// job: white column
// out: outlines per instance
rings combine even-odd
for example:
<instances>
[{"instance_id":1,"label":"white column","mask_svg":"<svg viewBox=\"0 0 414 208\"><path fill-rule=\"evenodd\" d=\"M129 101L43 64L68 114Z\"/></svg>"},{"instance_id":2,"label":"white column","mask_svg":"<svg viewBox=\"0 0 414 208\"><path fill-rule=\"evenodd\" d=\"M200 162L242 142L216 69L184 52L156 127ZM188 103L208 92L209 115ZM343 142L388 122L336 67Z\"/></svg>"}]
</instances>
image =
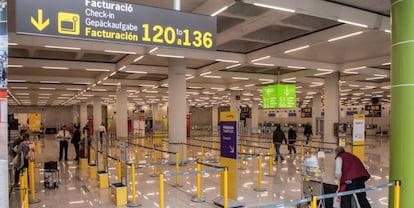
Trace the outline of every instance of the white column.
<instances>
[{"instance_id":1,"label":"white column","mask_svg":"<svg viewBox=\"0 0 414 208\"><path fill-rule=\"evenodd\" d=\"M152 114L153 120L160 119L157 117L160 117L159 110L159 103L153 103L152 106Z\"/></svg>"},{"instance_id":2,"label":"white column","mask_svg":"<svg viewBox=\"0 0 414 208\"><path fill-rule=\"evenodd\" d=\"M251 116L251 120L252 124L251 125L252 129L252 133L258 133L259 114L258 102L257 101L253 101L252 106Z\"/></svg>"},{"instance_id":3,"label":"white column","mask_svg":"<svg viewBox=\"0 0 414 208\"><path fill-rule=\"evenodd\" d=\"M80 125L80 106L78 105L73 105L73 122L71 122L75 125Z\"/></svg>"},{"instance_id":4,"label":"white column","mask_svg":"<svg viewBox=\"0 0 414 208\"><path fill-rule=\"evenodd\" d=\"M181 152L181 145L177 145L177 143L186 143L186 78L185 74L186 70L186 61L183 59L178 59L170 58L169 61L168 87L169 105L168 115L169 135L169 151L175 152L179 152L180 158L182 154L186 159L186 151Z\"/></svg>"},{"instance_id":5,"label":"white column","mask_svg":"<svg viewBox=\"0 0 414 208\"><path fill-rule=\"evenodd\" d=\"M87 117L87 104L86 102L82 102L80 105L80 125L81 125L80 127L81 129L86 126L87 122L88 122Z\"/></svg>"},{"instance_id":6,"label":"white column","mask_svg":"<svg viewBox=\"0 0 414 208\"><path fill-rule=\"evenodd\" d=\"M212 127L213 131L218 131L218 105L216 104L212 106Z\"/></svg>"},{"instance_id":7,"label":"white column","mask_svg":"<svg viewBox=\"0 0 414 208\"><path fill-rule=\"evenodd\" d=\"M95 134L98 130L99 132L99 127L102 123L102 109L101 98L97 96L93 98L93 126L94 132Z\"/></svg>"},{"instance_id":8,"label":"white column","mask_svg":"<svg viewBox=\"0 0 414 208\"><path fill-rule=\"evenodd\" d=\"M230 111L238 113L237 114L237 118L239 118L240 104L240 91L234 91L236 90L232 91L231 90L230 107Z\"/></svg>"},{"instance_id":9,"label":"white column","mask_svg":"<svg viewBox=\"0 0 414 208\"><path fill-rule=\"evenodd\" d=\"M128 113L127 96L127 92L125 87L121 87L116 93L116 99L117 97L116 106L116 131L117 137L122 137L127 138L128 136Z\"/></svg>"},{"instance_id":10,"label":"white column","mask_svg":"<svg viewBox=\"0 0 414 208\"><path fill-rule=\"evenodd\" d=\"M321 94L315 94L314 96L313 94L312 107L312 124L311 122L312 127L312 131L314 135L318 135L316 134L318 133L316 128L317 124L317 118L320 118L321 116L322 107L321 106Z\"/></svg>"},{"instance_id":11,"label":"white column","mask_svg":"<svg viewBox=\"0 0 414 208\"><path fill-rule=\"evenodd\" d=\"M334 142L336 143L338 139L337 138L334 134L334 123L335 123L339 121L339 98L340 100L339 93L339 72L335 72L337 73L333 73L325 79L324 97L325 101L324 116L324 141L327 142Z\"/></svg>"}]
</instances>

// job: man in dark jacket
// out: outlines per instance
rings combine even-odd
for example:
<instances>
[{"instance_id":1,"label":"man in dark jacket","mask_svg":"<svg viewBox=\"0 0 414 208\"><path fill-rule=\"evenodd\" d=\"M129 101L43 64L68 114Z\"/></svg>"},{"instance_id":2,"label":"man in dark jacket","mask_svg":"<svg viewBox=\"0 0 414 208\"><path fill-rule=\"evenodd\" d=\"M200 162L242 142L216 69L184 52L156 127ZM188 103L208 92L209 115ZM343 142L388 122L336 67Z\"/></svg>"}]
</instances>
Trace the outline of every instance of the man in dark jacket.
<instances>
[{"instance_id":1,"label":"man in dark jacket","mask_svg":"<svg viewBox=\"0 0 414 208\"><path fill-rule=\"evenodd\" d=\"M307 123L304 128L304 134L306 137L306 144L308 144L310 137L313 133L312 132L312 126L308 123Z\"/></svg>"},{"instance_id":2,"label":"man in dark jacket","mask_svg":"<svg viewBox=\"0 0 414 208\"><path fill-rule=\"evenodd\" d=\"M273 133L273 138L274 148L276 152L275 160L276 162L278 161L278 157L280 157L282 161L284 160L283 156L280 153L280 147L283 142L286 144L287 144L286 138L284 133L281 129L280 125L277 125L276 129Z\"/></svg>"},{"instance_id":3,"label":"man in dark jacket","mask_svg":"<svg viewBox=\"0 0 414 208\"><path fill-rule=\"evenodd\" d=\"M76 156L75 160L78 161L79 159L78 152L79 154L79 143L81 140L81 133L78 126L75 125L74 128L74 130L71 142L74 146Z\"/></svg>"},{"instance_id":4,"label":"man in dark jacket","mask_svg":"<svg viewBox=\"0 0 414 208\"><path fill-rule=\"evenodd\" d=\"M335 173L336 177L340 180L340 187L339 192L340 192L365 188L365 181L369 179L370 175L359 158L352 154L345 151L343 147L337 147L335 150L336 156L335 160L336 164ZM356 194L359 204L361 208L371 208L371 207L366 197L366 192L362 192ZM353 195L347 195L341 197L341 208L351 208L351 200Z\"/></svg>"},{"instance_id":5,"label":"man in dark jacket","mask_svg":"<svg viewBox=\"0 0 414 208\"><path fill-rule=\"evenodd\" d=\"M295 130L294 130L292 125L289 126L288 136L288 140L289 144L288 148L289 150L289 154L292 154L292 149L295 154L296 154L296 149L294 143L295 145L297 135L296 134Z\"/></svg>"}]
</instances>

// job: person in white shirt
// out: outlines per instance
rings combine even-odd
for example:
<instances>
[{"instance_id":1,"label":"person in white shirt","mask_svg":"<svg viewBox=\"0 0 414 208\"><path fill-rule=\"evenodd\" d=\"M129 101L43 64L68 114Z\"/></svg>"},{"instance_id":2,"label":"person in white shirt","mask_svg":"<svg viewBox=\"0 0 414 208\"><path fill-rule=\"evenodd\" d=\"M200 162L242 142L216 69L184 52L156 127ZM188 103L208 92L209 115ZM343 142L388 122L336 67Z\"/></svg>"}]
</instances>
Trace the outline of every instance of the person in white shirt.
<instances>
[{"instance_id":1,"label":"person in white shirt","mask_svg":"<svg viewBox=\"0 0 414 208\"><path fill-rule=\"evenodd\" d=\"M102 123L99 127L99 130L100 142L102 146L103 140L103 134L107 133L106 132L106 129L104 125Z\"/></svg>"},{"instance_id":2,"label":"person in white shirt","mask_svg":"<svg viewBox=\"0 0 414 208\"><path fill-rule=\"evenodd\" d=\"M63 150L65 154L65 159L67 162L68 158L68 152L67 154L68 148L68 141L72 140L71 139L71 135L69 131L68 132L67 128L65 124L57 134L56 137L59 142L60 146L59 153L59 161L63 160L62 159Z\"/></svg>"}]
</instances>

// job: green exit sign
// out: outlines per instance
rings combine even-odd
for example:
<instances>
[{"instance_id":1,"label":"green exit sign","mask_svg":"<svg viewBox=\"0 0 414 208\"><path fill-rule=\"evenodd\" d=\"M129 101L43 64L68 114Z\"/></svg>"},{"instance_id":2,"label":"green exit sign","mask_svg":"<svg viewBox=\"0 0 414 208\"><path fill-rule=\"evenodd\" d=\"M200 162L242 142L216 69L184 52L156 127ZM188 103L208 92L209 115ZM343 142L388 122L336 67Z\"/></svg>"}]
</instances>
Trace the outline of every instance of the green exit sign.
<instances>
[{"instance_id":1,"label":"green exit sign","mask_svg":"<svg viewBox=\"0 0 414 208\"><path fill-rule=\"evenodd\" d=\"M262 104L264 109L283 108L296 108L296 86L294 85L282 84L275 84L277 85L272 85L264 86L262 89Z\"/></svg>"}]
</instances>

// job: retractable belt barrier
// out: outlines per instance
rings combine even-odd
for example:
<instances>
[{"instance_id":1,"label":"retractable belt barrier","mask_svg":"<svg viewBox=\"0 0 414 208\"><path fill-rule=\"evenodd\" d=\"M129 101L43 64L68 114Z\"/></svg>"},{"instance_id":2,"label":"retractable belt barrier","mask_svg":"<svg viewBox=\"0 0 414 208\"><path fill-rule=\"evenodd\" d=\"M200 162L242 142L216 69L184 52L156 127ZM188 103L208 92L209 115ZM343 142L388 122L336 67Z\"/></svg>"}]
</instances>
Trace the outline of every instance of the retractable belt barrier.
<instances>
[{"instance_id":1,"label":"retractable belt barrier","mask_svg":"<svg viewBox=\"0 0 414 208\"><path fill-rule=\"evenodd\" d=\"M255 208L272 208L277 207L294 206L305 203L308 203L312 201L312 203L317 203L317 201L318 200L332 198L340 196L350 195L365 192L377 190L382 188L386 188L390 187L395 186L394 193L394 208L399 208L400 196L399 190L401 183L398 179L396 181L388 183L375 186L372 186L360 189L342 192L338 193L334 193L321 195L313 196L297 200L293 200L291 201L274 204L259 206L255 206ZM316 207L316 204L311 204L311 207ZM316 200L312 200L312 198L316 198Z\"/></svg>"}]
</instances>

